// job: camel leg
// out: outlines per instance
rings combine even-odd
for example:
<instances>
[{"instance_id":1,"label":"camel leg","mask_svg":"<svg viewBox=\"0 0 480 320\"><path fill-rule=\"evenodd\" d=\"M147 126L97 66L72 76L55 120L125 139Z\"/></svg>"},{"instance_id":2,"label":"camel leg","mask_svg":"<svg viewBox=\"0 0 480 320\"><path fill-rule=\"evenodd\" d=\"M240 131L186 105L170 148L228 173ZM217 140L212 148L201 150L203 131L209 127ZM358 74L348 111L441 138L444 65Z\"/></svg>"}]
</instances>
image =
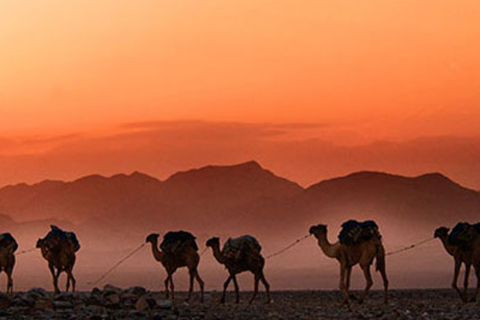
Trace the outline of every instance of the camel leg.
<instances>
[{"instance_id":1,"label":"camel leg","mask_svg":"<svg viewBox=\"0 0 480 320\"><path fill-rule=\"evenodd\" d=\"M476 298L479 292L480 286L480 266L475 266L475 272L477 280L477 285L473 295L472 296L470 300L470 302L475 302L476 300Z\"/></svg>"},{"instance_id":2,"label":"camel leg","mask_svg":"<svg viewBox=\"0 0 480 320\"><path fill-rule=\"evenodd\" d=\"M469 276L471 268L471 264L467 263L469 264L465 264L465 268L464 283L464 290L462 295L462 299L465 303L466 302L468 301L468 290Z\"/></svg>"},{"instance_id":3,"label":"camel leg","mask_svg":"<svg viewBox=\"0 0 480 320\"><path fill-rule=\"evenodd\" d=\"M388 304L389 302L389 296L388 291L389 283L386 272L385 267L386 266L381 266L383 267L379 267L378 270L380 273L382 277L384 287L384 291L385 295L384 300L385 304Z\"/></svg>"},{"instance_id":4,"label":"camel leg","mask_svg":"<svg viewBox=\"0 0 480 320\"><path fill-rule=\"evenodd\" d=\"M265 278L264 273L263 275L263 271L260 276L260 279L264 286L266 291L267 297L267 303L271 303L270 290L270 286L269 284Z\"/></svg>"},{"instance_id":5,"label":"camel leg","mask_svg":"<svg viewBox=\"0 0 480 320\"><path fill-rule=\"evenodd\" d=\"M236 303L237 305L240 301L239 292L239 288L237 280L235 274L233 277L233 281L235 289L236 299Z\"/></svg>"},{"instance_id":6,"label":"camel leg","mask_svg":"<svg viewBox=\"0 0 480 320\"><path fill-rule=\"evenodd\" d=\"M71 282L72 288L72 292L75 292L76 285L76 281L73 275L73 274L72 270L66 270L67 276L67 284L66 291L68 292L70 284Z\"/></svg>"},{"instance_id":7,"label":"camel leg","mask_svg":"<svg viewBox=\"0 0 480 320\"><path fill-rule=\"evenodd\" d=\"M452 284L452 288L454 288L457 292L462 300L463 300L462 293L459 289L457 285L459 273L461 265L461 261L459 260L455 260L454 271L454 275Z\"/></svg>"},{"instance_id":8,"label":"camel leg","mask_svg":"<svg viewBox=\"0 0 480 320\"><path fill-rule=\"evenodd\" d=\"M361 267L364 273L364 274L366 281L366 286L363 294L360 300L360 303L364 303L363 302L367 296L371 287L372 287L373 283L370 270L370 265L362 265Z\"/></svg>"},{"instance_id":9,"label":"camel leg","mask_svg":"<svg viewBox=\"0 0 480 320\"><path fill-rule=\"evenodd\" d=\"M249 304L252 304L258 292L258 287L260 279L260 275L256 273L255 275L254 273L254 290L253 295L250 301L249 300Z\"/></svg>"},{"instance_id":10,"label":"camel leg","mask_svg":"<svg viewBox=\"0 0 480 320\"><path fill-rule=\"evenodd\" d=\"M195 278L199 284L201 293L201 302L204 302L204 282L199 275L198 271L196 268L194 274Z\"/></svg>"},{"instance_id":11,"label":"camel leg","mask_svg":"<svg viewBox=\"0 0 480 320\"><path fill-rule=\"evenodd\" d=\"M192 292L193 292L194 282L194 270L189 270L189 286L189 290L188 295L186 299L187 303L190 300Z\"/></svg>"},{"instance_id":12,"label":"camel leg","mask_svg":"<svg viewBox=\"0 0 480 320\"><path fill-rule=\"evenodd\" d=\"M53 281L54 292L55 294L60 293L60 289L58 287L58 278L60 274L60 270L58 269L57 268L58 272L56 274L54 266L51 264L49 264L49 269L52 275Z\"/></svg>"},{"instance_id":13,"label":"camel leg","mask_svg":"<svg viewBox=\"0 0 480 320\"><path fill-rule=\"evenodd\" d=\"M386 272L386 259L385 250L383 246L384 245L379 245L378 247L377 245L376 262L376 270L379 271L382 277L384 289L384 304L388 304L389 300L388 293L388 286L389 284Z\"/></svg>"},{"instance_id":14,"label":"camel leg","mask_svg":"<svg viewBox=\"0 0 480 320\"><path fill-rule=\"evenodd\" d=\"M175 299L174 292L173 273L170 277L170 288L172 299L173 300Z\"/></svg>"},{"instance_id":15,"label":"camel leg","mask_svg":"<svg viewBox=\"0 0 480 320\"><path fill-rule=\"evenodd\" d=\"M346 287L348 291L349 291L351 281L351 277L352 269L353 269L351 266L346 268ZM355 295L354 294L349 292L349 300L350 299L355 300L357 299Z\"/></svg>"},{"instance_id":16,"label":"camel leg","mask_svg":"<svg viewBox=\"0 0 480 320\"><path fill-rule=\"evenodd\" d=\"M67 276L66 287L66 291L64 292L69 292L70 284L70 277L67 271Z\"/></svg>"},{"instance_id":17,"label":"camel leg","mask_svg":"<svg viewBox=\"0 0 480 320\"><path fill-rule=\"evenodd\" d=\"M7 286L7 294L12 295L13 295L13 280L12 276L13 270L14 269L10 268L6 270L7 278L8 279Z\"/></svg>"},{"instance_id":18,"label":"camel leg","mask_svg":"<svg viewBox=\"0 0 480 320\"><path fill-rule=\"evenodd\" d=\"M346 266L343 264L341 264L340 267L340 280L339 287L344 296L344 300L343 303L345 304L349 304L349 296L348 289L345 284L346 270Z\"/></svg>"},{"instance_id":19,"label":"camel leg","mask_svg":"<svg viewBox=\"0 0 480 320\"><path fill-rule=\"evenodd\" d=\"M171 274L167 275L167 277L164 282L165 286L165 298L168 299L169 299L169 287L170 275Z\"/></svg>"},{"instance_id":20,"label":"camel leg","mask_svg":"<svg viewBox=\"0 0 480 320\"><path fill-rule=\"evenodd\" d=\"M229 275L229 276L225 282L224 284L224 288L221 300L221 303L225 303L226 291L231 280L232 280L233 276L231 275Z\"/></svg>"}]
</instances>

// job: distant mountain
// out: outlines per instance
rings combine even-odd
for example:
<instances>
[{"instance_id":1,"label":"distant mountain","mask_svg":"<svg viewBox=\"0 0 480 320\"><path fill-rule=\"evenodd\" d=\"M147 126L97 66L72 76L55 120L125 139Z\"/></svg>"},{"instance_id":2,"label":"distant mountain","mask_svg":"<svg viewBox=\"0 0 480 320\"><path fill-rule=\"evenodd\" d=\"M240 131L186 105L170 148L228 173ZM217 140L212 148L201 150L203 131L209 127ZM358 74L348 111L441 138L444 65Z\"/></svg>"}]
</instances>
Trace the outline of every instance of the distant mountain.
<instances>
[{"instance_id":1,"label":"distant mountain","mask_svg":"<svg viewBox=\"0 0 480 320\"><path fill-rule=\"evenodd\" d=\"M116 237L139 237L147 232L183 228L206 233L260 233L266 236L284 236L303 233L311 223L333 223L337 225L342 221L351 218L372 218L393 229L407 228L413 232L422 229L429 230L440 223L450 225L459 220L477 220L480 212L480 194L459 185L439 173L433 173L411 178L377 172L358 172L347 176L324 181L304 189L297 184L277 176L261 167L257 162L253 161L229 166L210 166L177 173L164 181L136 172L129 175L121 174L110 177L95 175L87 176L71 182L47 181L32 185L21 184L0 188L0 220L6 226L25 221L54 219L71 221L81 232L114 244Z\"/></svg>"},{"instance_id":2,"label":"distant mountain","mask_svg":"<svg viewBox=\"0 0 480 320\"><path fill-rule=\"evenodd\" d=\"M377 172L358 172L347 176L324 181L307 188L294 204L304 215L305 219L323 219L329 221L333 219L337 222L353 218L373 218L388 224L397 229L403 228L403 232L417 232L421 229L431 229L442 224L450 226L460 220L476 221L480 219L480 193L463 187L452 181L440 173L431 173L412 178Z\"/></svg>"},{"instance_id":3,"label":"distant mountain","mask_svg":"<svg viewBox=\"0 0 480 320\"><path fill-rule=\"evenodd\" d=\"M190 211L196 215L204 215L206 219L217 214L226 218L231 217L232 212L241 207L261 201L279 201L297 196L303 192L303 188L295 183L276 176L271 172L262 168L257 162L252 161L237 165L229 166L209 166L175 174L165 181L164 198L179 208Z\"/></svg>"},{"instance_id":4,"label":"distant mountain","mask_svg":"<svg viewBox=\"0 0 480 320\"><path fill-rule=\"evenodd\" d=\"M71 182L47 181L32 185L21 184L0 188L0 212L4 212L19 221L54 218L68 220L86 225L92 219L108 220L110 225L122 225L127 223L130 228L141 228L145 226L166 225L173 225L188 218L195 225L196 221L230 216L237 208L263 200L277 200L294 197L302 192L303 188L297 184L276 176L263 168L254 161L231 166L210 166L175 174L164 182L144 174L136 172L129 175L120 174L108 178L98 175L90 175Z\"/></svg>"}]
</instances>

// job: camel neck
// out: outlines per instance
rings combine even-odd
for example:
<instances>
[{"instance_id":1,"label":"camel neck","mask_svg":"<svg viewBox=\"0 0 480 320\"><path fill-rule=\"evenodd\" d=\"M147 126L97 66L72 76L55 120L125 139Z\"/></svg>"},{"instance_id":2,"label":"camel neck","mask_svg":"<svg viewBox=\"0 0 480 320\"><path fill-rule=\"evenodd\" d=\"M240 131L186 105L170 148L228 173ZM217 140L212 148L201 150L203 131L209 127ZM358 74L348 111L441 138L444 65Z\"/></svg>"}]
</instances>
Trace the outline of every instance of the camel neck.
<instances>
[{"instance_id":1,"label":"camel neck","mask_svg":"<svg viewBox=\"0 0 480 320\"><path fill-rule=\"evenodd\" d=\"M220 250L220 246L218 245L213 245L212 248L213 254L215 258L220 264L224 264L224 259L223 255Z\"/></svg>"},{"instance_id":2,"label":"camel neck","mask_svg":"<svg viewBox=\"0 0 480 320\"><path fill-rule=\"evenodd\" d=\"M152 252L154 256L154 258L158 261L162 261L163 257L163 252L160 251L158 247L158 240L157 242L156 240L151 242Z\"/></svg>"},{"instance_id":3,"label":"camel neck","mask_svg":"<svg viewBox=\"0 0 480 320\"><path fill-rule=\"evenodd\" d=\"M324 234L318 235L317 240L318 238L318 243L320 247L326 256L332 258L336 258L337 256L337 251L338 243L332 244L328 241L327 235L326 233Z\"/></svg>"},{"instance_id":4,"label":"camel neck","mask_svg":"<svg viewBox=\"0 0 480 320\"><path fill-rule=\"evenodd\" d=\"M441 236L440 239L445 249L449 254L453 256L455 254L455 250L453 245L451 245L448 241L448 236Z\"/></svg>"}]
</instances>

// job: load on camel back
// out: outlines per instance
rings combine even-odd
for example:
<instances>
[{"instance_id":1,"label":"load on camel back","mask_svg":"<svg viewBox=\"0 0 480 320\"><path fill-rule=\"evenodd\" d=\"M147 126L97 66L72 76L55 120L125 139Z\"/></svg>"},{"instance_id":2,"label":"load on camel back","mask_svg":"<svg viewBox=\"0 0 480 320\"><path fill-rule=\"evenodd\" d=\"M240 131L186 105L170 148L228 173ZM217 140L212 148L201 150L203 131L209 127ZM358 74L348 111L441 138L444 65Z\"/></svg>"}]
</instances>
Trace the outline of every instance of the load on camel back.
<instances>
[{"instance_id":1,"label":"load on camel back","mask_svg":"<svg viewBox=\"0 0 480 320\"><path fill-rule=\"evenodd\" d=\"M448 241L450 244L464 248L470 248L472 245L474 240L480 233L480 223L475 224L471 224L466 222L461 222L456 225L452 230L449 236Z\"/></svg>"},{"instance_id":2,"label":"load on camel back","mask_svg":"<svg viewBox=\"0 0 480 320\"><path fill-rule=\"evenodd\" d=\"M254 237L249 235L245 235L234 239L230 238L225 242L222 252L224 259L240 261L245 260L245 255L254 253L258 253L259 257L262 248L258 241Z\"/></svg>"},{"instance_id":3,"label":"load on camel back","mask_svg":"<svg viewBox=\"0 0 480 320\"><path fill-rule=\"evenodd\" d=\"M381 240L381 236L379 232L378 225L374 221L370 220L365 221L361 222L354 220L348 220L342 224L342 228L338 236L340 243L350 246L359 244L363 242L368 241L374 238Z\"/></svg>"},{"instance_id":4,"label":"load on camel back","mask_svg":"<svg viewBox=\"0 0 480 320\"><path fill-rule=\"evenodd\" d=\"M0 248L3 248L12 253L13 253L18 249L18 245L16 241L10 233L1 233L0 236Z\"/></svg>"},{"instance_id":5,"label":"load on camel back","mask_svg":"<svg viewBox=\"0 0 480 320\"><path fill-rule=\"evenodd\" d=\"M65 231L54 225L50 225L51 229L43 240L45 244L51 249L55 247L64 241L67 241L75 253L80 249L80 244L74 232Z\"/></svg>"},{"instance_id":6,"label":"load on camel back","mask_svg":"<svg viewBox=\"0 0 480 320\"><path fill-rule=\"evenodd\" d=\"M196 251L198 251L198 246L196 242L196 238L189 232L184 231L180 230L181 231L171 231L165 234L162 242L160 245L161 250L166 253L173 254L178 254L186 248L192 248Z\"/></svg>"}]
</instances>

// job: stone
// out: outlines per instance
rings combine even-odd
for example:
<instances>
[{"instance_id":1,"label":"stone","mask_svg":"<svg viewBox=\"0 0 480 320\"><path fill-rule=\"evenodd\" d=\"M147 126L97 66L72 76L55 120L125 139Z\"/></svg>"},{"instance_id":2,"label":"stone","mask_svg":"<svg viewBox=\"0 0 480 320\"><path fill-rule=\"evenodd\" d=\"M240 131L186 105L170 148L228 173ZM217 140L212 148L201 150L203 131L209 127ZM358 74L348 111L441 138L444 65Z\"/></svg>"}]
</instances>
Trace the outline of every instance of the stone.
<instances>
[{"instance_id":1,"label":"stone","mask_svg":"<svg viewBox=\"0 0 480 320\"><path fill-rule=\"evenodd\" d=\"M124 289L124 294L132 294L137 296L138 297L146 294L147 292L147 290L146 289L142 287L137 286L135 287L131 287L125 290Z\"/></svg>"},{"instance_id":2,"label":"stone","mask_svg":"<svg viewBox=\"0 0 480 320\"><path fill-rule=\"evenodd\" d=\"M47 298L42 298L40 299L36 300L34 308L37 309L42 310L49 309L53 309L54 307L52 300Z\"/></svg>"},{"instance_id":3,"label":"stone","mask_svg":"<svg viewBox=\"0 0 480 320\"><path fill-rule=\"evenodd\" d=\"M72 302L68 301L58 300L60 301L55 300L54 302L53 300L53 305L55 309L55 310L60 309L72 309L74 306Z\"/></svg>"},{"instance_id":4,"label":"stone","mask_svg":"<svg viewBox=\"0 0 480 320\"><path fill-rule=\"evenodd\" d=\"M139 298L135 304L135 309L139 311L145 311L150 309L151 307L150 303L149 302L147 297L145 296L143 296Z\"/></svg>"},{"instance_id":5,"label":"stone","mask_svg":"<svg viewBox=\"0 0 480 320\"><path fill-rule=\"evenodd\" d=\"M159 308L164 309L171 309L173 307L173 303L172 300L158 299L156 300L156 304Z\"/></svg>"},{"instance_id":6,"label":"stone","mask_svg":"<svg viewBox=\"0 0 480 320\"><path fill-rule=\"evenodd\" d=\"M9 307L12 303L12 299L8 295L4 293L0 293L0 309L5 309Z\"/></svg>"}]
</instances>

